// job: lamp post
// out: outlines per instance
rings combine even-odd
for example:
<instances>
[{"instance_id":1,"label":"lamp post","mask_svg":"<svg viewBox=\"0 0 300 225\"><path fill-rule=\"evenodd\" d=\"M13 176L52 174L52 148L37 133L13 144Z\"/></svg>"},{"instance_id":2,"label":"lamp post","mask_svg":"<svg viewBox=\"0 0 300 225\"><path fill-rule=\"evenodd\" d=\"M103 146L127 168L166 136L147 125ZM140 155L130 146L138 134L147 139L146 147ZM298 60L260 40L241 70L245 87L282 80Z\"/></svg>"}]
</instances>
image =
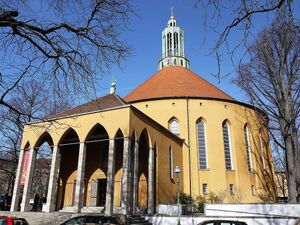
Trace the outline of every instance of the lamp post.
<instances>
[{"instance_id":1,"label":"lamp post","mask_svg":"<svg viewBox=\"0 0 300 225\"><path fill-rule=\"evenodd\" d=\"M179 166L176 166L174 170L175 175L176 173L176 177L177 193L177 202L178 218L178 223L176 224L180 225L180 208L179 193L179 173L181 173L181 170Z\"/></svg>"}]
</instances>

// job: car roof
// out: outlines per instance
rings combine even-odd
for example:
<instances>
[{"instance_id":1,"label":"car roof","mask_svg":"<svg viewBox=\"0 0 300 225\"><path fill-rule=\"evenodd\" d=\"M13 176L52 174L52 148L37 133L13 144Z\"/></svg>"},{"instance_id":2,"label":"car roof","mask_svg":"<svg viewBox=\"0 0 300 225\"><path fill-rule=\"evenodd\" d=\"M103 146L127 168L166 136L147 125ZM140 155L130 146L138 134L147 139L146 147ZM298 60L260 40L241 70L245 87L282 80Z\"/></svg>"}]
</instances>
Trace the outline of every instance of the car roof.
<instances>
[{"instance_id":1,"label":"car roof","mask_svg":"<svg viewBox=\"0 0 300 225\"><path fill-rule=\"evenodd\" d=\"M216 219L214 220L206 220L200 223L200 224L204 223L213 222L234 222L247 224L243 221L233 220Z\"/></svg>"}]
</instances>

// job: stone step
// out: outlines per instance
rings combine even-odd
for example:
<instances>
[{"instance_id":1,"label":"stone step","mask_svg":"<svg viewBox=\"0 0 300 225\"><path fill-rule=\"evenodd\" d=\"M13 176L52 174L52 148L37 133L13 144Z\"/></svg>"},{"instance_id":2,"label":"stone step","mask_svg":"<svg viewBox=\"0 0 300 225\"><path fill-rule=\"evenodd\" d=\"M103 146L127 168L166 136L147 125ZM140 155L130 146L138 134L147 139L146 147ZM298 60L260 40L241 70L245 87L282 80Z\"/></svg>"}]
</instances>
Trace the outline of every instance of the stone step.
<instances>
[{"instance_id":1,"label":"stone step","mask_svg":"<svg viewBox=\"0 0 300 225\"><path fill-rule=\"evenodd\" d=\"M128 225L152 225L152 223L148 223L150 222L143 217L144 216L138 215L128 215L130 216L126 216L125 221L126 221L125 224Z\"/></svg>"}]
</instances>

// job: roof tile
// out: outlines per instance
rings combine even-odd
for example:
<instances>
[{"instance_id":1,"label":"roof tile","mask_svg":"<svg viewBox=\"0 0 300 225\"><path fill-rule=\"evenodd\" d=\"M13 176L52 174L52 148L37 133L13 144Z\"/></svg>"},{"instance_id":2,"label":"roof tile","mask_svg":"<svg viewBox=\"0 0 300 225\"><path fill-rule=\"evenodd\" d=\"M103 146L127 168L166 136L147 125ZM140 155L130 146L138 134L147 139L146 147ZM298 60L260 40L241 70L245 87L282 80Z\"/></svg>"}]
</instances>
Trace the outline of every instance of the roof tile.
<instances>
[{"instance_id":1,"label":"roof tile","mask_svg":"<svg viewBox=\"0 0 300 225\"><path fill-rule=\"evenodd\" d=\"M236 100L206 80L196 74L190 70L183 67L176 66L172 66L160 70L155 74L131 92L124 98L125 101L130 102L141 101L146 99L150 99L170 97L196 97L213 98L231 100Z\"/></svg>"}]
</instances>

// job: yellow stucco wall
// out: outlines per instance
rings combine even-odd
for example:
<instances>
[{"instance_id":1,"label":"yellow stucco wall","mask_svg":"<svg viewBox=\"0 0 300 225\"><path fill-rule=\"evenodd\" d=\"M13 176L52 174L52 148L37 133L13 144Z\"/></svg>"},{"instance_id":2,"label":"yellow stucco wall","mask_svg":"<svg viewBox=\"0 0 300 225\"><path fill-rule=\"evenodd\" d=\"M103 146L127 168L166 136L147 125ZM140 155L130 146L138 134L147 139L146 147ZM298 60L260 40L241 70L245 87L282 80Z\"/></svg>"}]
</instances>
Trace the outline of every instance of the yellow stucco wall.
<instances>
[{"instance_id":1,"label":"yellow stucco wall","mask_svg":"<svg viewBox=\"0 0 300 225\"><path fill-rule=\"evenodd\" d=\"M80 142L84 142L87 138L89 134L97 124L103 125L110 139L114 138L120 129L124 137L134 137L137 141L145 130L148 137L149 148L155 148L156 154L156 168L155 175L156 173L155 186L156 184L155 197L156 203L170 203L173 199L176 193L176 185L174 180L170 179L169 149L172 145L173 153L173 164L182 167L182 141L160 125L138 111L133 109L129 106L125 106L117 109L80 115L69 118L61 118L56 120L44 122L40 122L29 124L25 126L21 145L23 149L29 145L36 148L42 144L42 140L46 133L50 135L53 141L53 145L59 145L70 128L74 129L78 137ZM60 184L58 200L65 206L72 205L73 184L76 179L77 173L76 160L73 162L69 162L65 164L61 164L61 171L67 171L66 174L70 174L65 178L65 195L62 194L62 187ZM95 164L90 159L86 164L86 174L91 174L85 178L87 184L85 197L87 206L90 206L90 182L94 179L105 178L105 173L98 168L94 168ZM115 206L120 206L121 180L122 168L116 170L115 182L114 203ZM145 182L145 178L141 175L139 184L140 188L139 193L139 205L146 207L147 203L147 186ZM67 154L72 154L76 152L76 159L78 152L78 145L75 147L70 147L72 152ZM142 165L147 165L147 162L138 162ZM116 156L116 159L120 157Z\"/></svg>"},{"instance_id":2,"label":"yellow stucco wall","mask_svg":"<svg viewBox=\"0 0 300 225\"><path fill-rule=\"evenodd\" d=\"M134 106L167 128L171 118L176 118L180 125L180 138L184 139L185 143L182 149L183 169L184 184L183 191L190 194L190 181L191 183L191 193L193 196L202 195L202 184L207 182L209 190L225 197L224 202L259 202L258 193L265 194L264 185L265 179L262 169L262 158L259 137L259 130L262 126L254 110L246 106L230 102L202 99L162 99L158 100L151 100L133 103ZM201 117L205 122L206 143L208 163L208 170L198 170L198 159L196 121ZM233 167L233 171L226 171L222 129L222 121L227 120L229 124L231 149L232 155ZM252 156L253 172L248 172L244 132L244 124L248 124ZM229 185L234 183L235 189L235 195L229 195ZM190 146L191 180L189 178L189 150L188 146ZM265 154L271 154L268 141L265 148ZM252 194L251 184L255 186L256 193ZM265 133L262 135L265 141L269 136ZM272 161L268 169L272 174Z\"/></svg>"}]
</instances>

